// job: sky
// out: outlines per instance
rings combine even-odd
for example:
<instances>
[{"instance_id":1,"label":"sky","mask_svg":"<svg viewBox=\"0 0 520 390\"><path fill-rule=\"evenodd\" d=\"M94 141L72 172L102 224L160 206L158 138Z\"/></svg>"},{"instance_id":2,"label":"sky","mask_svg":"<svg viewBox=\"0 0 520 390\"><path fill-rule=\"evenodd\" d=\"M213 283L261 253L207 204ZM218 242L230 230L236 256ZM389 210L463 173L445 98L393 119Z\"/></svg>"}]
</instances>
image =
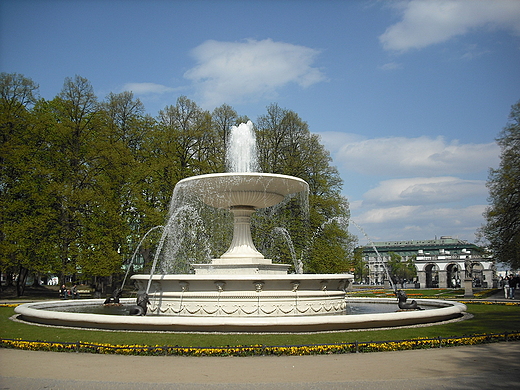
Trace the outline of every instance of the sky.
<instances>
[{"instance_id":1,"label":"sky","mask_svg":"<svg viewBox=\"0 0 520 390\"><path fill-rule=\"evenodd\" d=\"M319 134L343 180L342 194L349 200L352 218L372 241L423 240L451 236L475 243L477 230L485 221L482 215L488 205L486 183L490 168L499 168L500 150L494 141L507 122L512 105L520 100L520 0L405 1L215 0L111 0L0 0L0 72L20 73L39 84L41 97L51 100L61 91L65 78L79 75L88 79L101 101L111 92L132 91L152 116L185 95L207 111L226 103L254 121L273 103L297 113L313 133ZM363 245L368 241L353 224L351 230Z\"/></svg>"}]
</instances>

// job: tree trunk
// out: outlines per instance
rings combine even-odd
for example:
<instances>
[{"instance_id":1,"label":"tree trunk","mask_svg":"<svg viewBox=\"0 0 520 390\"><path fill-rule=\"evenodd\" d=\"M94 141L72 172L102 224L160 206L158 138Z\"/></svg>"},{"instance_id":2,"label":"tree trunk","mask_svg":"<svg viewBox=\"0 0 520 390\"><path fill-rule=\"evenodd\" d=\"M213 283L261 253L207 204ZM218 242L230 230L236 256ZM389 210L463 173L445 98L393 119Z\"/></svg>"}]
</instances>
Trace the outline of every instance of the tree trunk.
<instances>
[{"instance_id":1,"label":"tree trunk","mask_svg":"<svg viewBox=\"0 0 520 390\"><path fill-rule=\"evenodd\" d=\"M17 297L19 297L23 295L25 290L25 286L28 274L28 269L20 265L19 272L16 284L17 292Z\"/></svg>"}]
</instances>

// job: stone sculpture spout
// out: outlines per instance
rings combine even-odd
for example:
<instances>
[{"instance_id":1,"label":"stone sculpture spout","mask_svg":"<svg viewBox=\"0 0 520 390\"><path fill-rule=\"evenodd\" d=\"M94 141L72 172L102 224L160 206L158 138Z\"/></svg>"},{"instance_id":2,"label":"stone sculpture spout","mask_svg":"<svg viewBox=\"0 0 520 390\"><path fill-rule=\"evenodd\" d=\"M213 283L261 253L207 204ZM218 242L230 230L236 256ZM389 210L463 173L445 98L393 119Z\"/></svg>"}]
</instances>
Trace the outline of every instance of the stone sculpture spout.
<instances>
[{"instance_id":1,"label":"stone sculpture spout","mask_svg":"<svg viewBox=\"0 0 520 390\"><path fill-rule=\"evenodd\" d=\"M399 309L404 310L422 310L424 309L420 308L415 300L410 301L412 302L407 302L407 296L406 292L401 290L397 290L396 294L398 301L398 305Z\"/></svg>"},{"instance_id":2,"label":"stone sculpture spout","mask_svg":"<svg viewBox=\"0 0 520 390\"><path fill-rule=\"evenodd\" d=\"M129 311L129 315L134 316L142 316L146 315L148 307L150 303L148 294L144 293L140 293L137 297L137 305L131 307Z\"/></svg>"}]
</instances>

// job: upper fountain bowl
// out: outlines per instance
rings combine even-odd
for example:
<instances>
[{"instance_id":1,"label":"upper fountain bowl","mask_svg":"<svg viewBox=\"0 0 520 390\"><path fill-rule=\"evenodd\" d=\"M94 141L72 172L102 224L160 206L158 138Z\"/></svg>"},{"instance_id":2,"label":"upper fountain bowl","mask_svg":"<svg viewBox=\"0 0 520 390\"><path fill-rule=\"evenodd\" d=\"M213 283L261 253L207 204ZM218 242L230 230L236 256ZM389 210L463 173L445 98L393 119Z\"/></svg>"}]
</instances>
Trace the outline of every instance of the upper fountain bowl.
<instances>
[{"instance_id":1,"label":"upper fountain bowl","mask_svg":"<svg viewBox=\"0 0 520 390\"><path fill-rule=\"evenodd\" d=\"M199 196L204 203L216 208L224 208L228 209L237 206L249 206L257 209L273 206L281 202L286 195L307 191L309 187L307 182L302 179L296 177L278 174L245 172L247 173L221 173L202 175L187 178L179 181L177 185L195 195Z\"/></svg>"}]
</instances>

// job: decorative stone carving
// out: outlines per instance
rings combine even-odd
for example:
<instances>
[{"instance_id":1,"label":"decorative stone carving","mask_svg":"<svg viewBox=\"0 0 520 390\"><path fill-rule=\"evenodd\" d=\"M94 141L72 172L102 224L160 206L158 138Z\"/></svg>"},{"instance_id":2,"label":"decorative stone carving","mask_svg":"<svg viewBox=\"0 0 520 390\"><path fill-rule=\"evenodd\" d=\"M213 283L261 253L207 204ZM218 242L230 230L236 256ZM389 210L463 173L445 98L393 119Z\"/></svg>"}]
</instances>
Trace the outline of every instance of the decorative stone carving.
<instances>
[{"instance_id":1,"label":"decorative stone carving","mask_svg":"<svg viewBox=\"0 0 520 390\"><path fill-rule=\"evenodd\" d=\"M260 281L255 281L254 283L256 292L262 292L263 287L265 283L266 282Z\"/></svg>"}]
</instances>

